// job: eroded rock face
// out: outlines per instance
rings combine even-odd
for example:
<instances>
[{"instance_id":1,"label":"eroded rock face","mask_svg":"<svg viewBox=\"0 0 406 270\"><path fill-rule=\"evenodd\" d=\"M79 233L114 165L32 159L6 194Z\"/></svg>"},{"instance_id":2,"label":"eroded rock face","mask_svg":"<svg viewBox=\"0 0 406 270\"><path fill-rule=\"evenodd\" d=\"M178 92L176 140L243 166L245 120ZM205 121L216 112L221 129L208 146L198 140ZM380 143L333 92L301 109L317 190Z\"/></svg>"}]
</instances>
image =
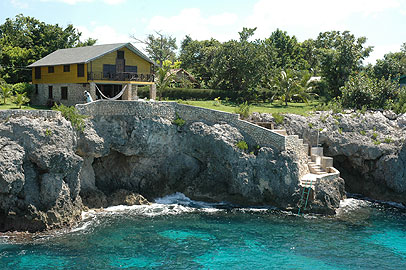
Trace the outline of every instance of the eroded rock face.
<instances>
[{"instance_id":1,"label":"eroded rock face","mask_svg":"<svg viewBox=\"0 0 406 270\"><path fill-rule=\"evenodd\" d=\"M52 119L48 118L19 116L0 119L0 231L15 230L21 230L36 231L70 224L79 219L82 208L82 203L79 195L80 185L78 178L82 163L82 159L73 151L76 145L76 136L70 124L60 116Z\"/></svg>"},{"instance_id":2,"label":"eroded rock face","mask_svg":"<svg viewBox=\"0 0 406 270\"><path fill-rule=\"evenodd\" d=\"M254 154L238 149L235 144L245 138L236 128L225 123L219 124L211 124L200 122L187 123L181 129L164 118L144 119L122 116L110 116L108 117L95 117L88 121L84 134L80 136L78 153L84 153L85 165L82 169L81 175L94 177L94 180L86 181L86 189L82 189L81 194L86 204L91 193L106 195L106 200L99 196L98 202L90 201L89 206L104 204L108 197L117 190L122 189L143 195L149 200L177 192L181 192L193 199L209 201L225 201L245 205L272 205L285 207L293 203L291 196L297 188L299 171L297 161L285 151L281 153L274 149L262 147ZM91 160L92 166L87 165Z\"/></svg>"},{"instance_id":3,"label":"eroded rock face","mask_svg":"<svg viewBox=\"0 0 406 270\"><path fill-rule=\"evenodd\" d=\"M325 155L334 157L334 167L340 170L341 174L345 181L347 191L351 193L358 193L375 199L400 202L406 204L406 127L405 122L406 114L397 116L390 112L368 112L364 114L353 112L333 114L332 112L317 112L306 117L297 115L286 115L284 122L280 127L285 129L291 134L297 134L304 139L305 143L312 145L319 143L323 146ZM267 119L272 119L271 115L255 114L256 120Z\"/></svg>"}]
</instances>

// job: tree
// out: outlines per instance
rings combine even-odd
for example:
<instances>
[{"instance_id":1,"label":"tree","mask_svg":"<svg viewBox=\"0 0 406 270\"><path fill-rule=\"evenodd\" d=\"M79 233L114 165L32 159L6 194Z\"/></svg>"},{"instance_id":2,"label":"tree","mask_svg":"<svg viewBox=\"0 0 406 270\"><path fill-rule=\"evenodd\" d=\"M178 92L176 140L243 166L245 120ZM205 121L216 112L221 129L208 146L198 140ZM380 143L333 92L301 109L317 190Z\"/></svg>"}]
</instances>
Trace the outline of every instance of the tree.
<instances>
[{"instance_id":1,"label":"tree","mask_svg":"<svg viewBox=\"0 0 406 270\"><path fill-rule=\"evenodd\" d=\"M10 85L6 83L1 83L3 84L0 84L2 99L3 97L3 104L6 104L6 99L11 97L12 95L12 89L11 85Z\"/></svg>"},{"instance_id":2,"label":"tree","mask_svg":"<svg viewBox=\"0 0 406 270\"><path fill-rule=\"evenodd\" d=\"M190 36L186 36L181 44L179 60L181 61L181 67L187 70L194 75L194 77L200 81L203 87L212 87L213 77L214 79L214 73L212 67L215 55L217 54L217 51L221 45L221 43L214 39L200 41L196 40L193 40Z\"/></svg>"},{"instance_id":3,"label":"tree","mask_svg":"<svg viewBox=\"0 0 406 270\"><path fill-rule=\"evenodd\" d=\"M27 97L27 93L21 93L17 92L16 91L15 96L12 97L12 102L16 104L17 105L20 110L22 106L22 105L27 103L31 100Z\"/></svg>"},{"instance_id":4,"label":"tree","mask_svg":"<svg viewBox=\"0 0 406 270\"><path fill-rule=\"evenodd\" d=\"M162 64L167 60L174 61L176 56L175 51L178 48L176 44L176 38L162 34L159 32L155 31L157 38L152 34L148 35L146 39L142 40L137 38L133 35L131 36L136 42L141 43L146 45L146 51L149 57L156 62L162 67Z\"/></svg>"},{"instance_id":5,"label":"tree","mask_svg":"<svg viewBox=\"0 0 406 270\"><path fill-rule=\"evenodd\" d=\"M291 69L281 70L278 75L274 77L273 82L279 96L279 98L285 102L285 106L287 106L289 101L294 97L299 100L301 100L307 103L310 97L312 88L309 81L311 74L307 71L296 71Z\"/></svg>"},{"instance_id":6,"label":"tree","mask_svg":"<svg viewBox=\"0 0 406 270\"><path fill-rule=\"evenodd\" d=\"M261 71L263 67L261 58L259 52L262 44L258 41L249 41L248 39L253 35L256 28L243 28L243 31L239 33L240 35L240 41L233 40L223 43L216 52L212 66L213 74L213 86L217 88L222 89L237 91L241 90L245 91L251 88L257 87L260 81L262 75Z\"/></svg>"},{"instance_id":7,"label":"tree","mask_svg":"<svg viewBox=\"0 0 406 270\"><path fill-rule=\"evenodd\" d=\"M176 75L175 73L171 73L170 70L172 69L179 68L180 64L180 62L176 61L178 62L173 63L169 60L165 60L160 66L162 66L157 70L156 75L156 84L159 100L161 100L163 92L166 90L174 79Z\"/></svg>"},{"instance_id":8,"label":"tree","mask_svg":"<svg viewBox=\"0 0 406 270\"><path fill-rule=\"evenodd\" d=\"M406 42L401 47L400 52L391 53L385 54L383 59L378 59L376 63L372 69L373 76L378 79L385 78L383 79L396 78L402 75L406 75Z\"/></svg>"},{"instance_id":9,"label":"tree","mask_svg":"<svg viewBox=\"0 0 406 270\"><path fill-rule=\"evenodd\" d=\"M0 74L8 83L14 83L23 81L27 82L31 80L31 70L26 66L28 65L57 50L57 49L88 45L93 45L96 40L90 38L84 42L80 41L81 33L70 24L66 28L61 27L57 24L53 25L44 23L32 17L26 17L21 14L12 19L7 18L4 24L0 25L0 64L2 67Z\"/></svg>"},{"instance_id":10,"label":"tree","mask_svg":"<svg viewBox=\"0 0 406 270\"><path fill-rule=\"evenodd\" d=\"M361 70L362 61L368 56L372 50L372 47L364 47L366 40L365 36L357 38L348 31L341 32L339 31L328 32L320 33L315 43L320 52L321 68L321 73L330 91L331 96L335 97L341 94L340 88L345 84L351 74Z\"/></svg>"}]
</instances>

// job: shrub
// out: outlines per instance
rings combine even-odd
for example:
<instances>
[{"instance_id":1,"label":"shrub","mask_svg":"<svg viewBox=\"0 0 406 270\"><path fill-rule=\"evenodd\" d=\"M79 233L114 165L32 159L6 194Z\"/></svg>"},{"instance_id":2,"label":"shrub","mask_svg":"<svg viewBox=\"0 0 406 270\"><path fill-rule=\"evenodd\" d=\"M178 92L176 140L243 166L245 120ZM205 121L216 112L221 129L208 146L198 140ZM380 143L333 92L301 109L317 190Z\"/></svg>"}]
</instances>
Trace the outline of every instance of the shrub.
<instances>
[{"instance_id":1,"label":"shrub","mask_svg":"<svg viewBox=\"0 0 406 270\"><path fill-rule=\"evenodd\" d=\"M181 126L185 125L186 121L183 119L176 113L176 117L174 121L173 120L173 124L178 125L176 126L183 127Z\"/></svg>"},{"instance_id":2,"label":"shrub","mask_svg":"<svg viewBox=\"0 0 406 270\"><path fill-rule=\"evenodd\" d=\"M246 118L250 115L251 105L250 105L246 102L245 102L241 104L235 108L235 113L240 114L240 115L242 118Z\"/></svg>"},{"instance_id":3,"label":"shrub","mask_svg":"<svg viewBox=\"0 0 406 270\"><path fill-rule=\"evenodd\" d=\"M390 137L386 137L384 140L385 143L389 144L393 142L392 138Z\"/></svg>"},{"instance_id":4,"label":"shrub","mask_svg":"<svg viewBox=\"0 0 406 270\"><path fill-rule=\"evenodd\" d=\"M20 94L26 93L27 96L30 96L31 92L32 93L34 86L31 84L24 82L20 83L17 83L12 86L13 91Z\"/></svg>"},{"instance_id":5,"label":"shrub","mask_svg":"<svg viewBox=\"0 0 406 270\"><path fill-rule=\"evenodd\" d=\"M406 87L402 87L399 91L398 99L397 100L393 105L393 109L395 113L399 114L406 113Z\"/></svg>"},{"instance_id":6,"label":"shrub","mask_svg":"<svg viewBox=\"0 0 406 270\"><path fill-rule=\"evenodd\" d=\"M26 96L27 94L26 92L20 93L16 92L15 96L12 97L12 102L17 105L20 110L22 106L23 105L29 102L31 100Z\"/></svg>"},{"instance_id":7,"label":"shrub","mask_svg":"<svg viewBox=\"0 0 406 270\"><path fill-rule=\"evenodd\" d=\"M220 106L221 104L221 99L222 98L218 97L214 99L213 106Z\"/></svg>"},{"instance_id":8,"label":"shrub","mask_svg":"<svg viewBox=\"0 0 406 270\"><path fill-rule=\"evenodd\" d=\"M378 136L378 135L375 131L372 135L372 139L376 140Z\"/></svg>"},{"instance_id":9,"label":"shrub","mask_svg":"<svg viewBox=\"0 0 406 270\"><path fill-rule=\"evenodd\" d=\"M236 143L236 147L240 149L245 151L248 150L248 146L246 142L244 141L240 141Z\"/></svg>"},{"instance_id":10,"label":"shrub","mask_svg":"<svg viewBox=\"0 0 406 270\"><path fill-rule=\"evenodd\" d=\"M61 112L63 117L69 121L70 121L73 127L78 131L83 132L85 124L84 120L86 116L80 114L74 106L69 107L62 104L60 105L55 104L52 108L54 110L60 111Z\"/></svg>"},{"instance_id":11,"label":"shrub","mask_svg":"<svg viewBox=\"0 0 406 270\"><path fill-rule=\"evenodd\" d=\"M272 115L276 124L278 124L278 125L283 123L284 121L284 115L283 115L279 113L272 113Z\"/></svg>"},{"instance_id":12,"label":"shrub","mask_svg":"<svg viewBox=\"0 0 406 270\"><path fill-rule=\"evenodd\" d=\"M360 109L365 106L364 112L367 109L386 109L391 106L392 100L397 99L398 91L398 84L390 79L388 80L383 79L379 80L371 77L363 73L361 73L350 77L349 79L341 89L342 93L342 105L347 108L354 108Z\"/></svg>"}]
</instances>

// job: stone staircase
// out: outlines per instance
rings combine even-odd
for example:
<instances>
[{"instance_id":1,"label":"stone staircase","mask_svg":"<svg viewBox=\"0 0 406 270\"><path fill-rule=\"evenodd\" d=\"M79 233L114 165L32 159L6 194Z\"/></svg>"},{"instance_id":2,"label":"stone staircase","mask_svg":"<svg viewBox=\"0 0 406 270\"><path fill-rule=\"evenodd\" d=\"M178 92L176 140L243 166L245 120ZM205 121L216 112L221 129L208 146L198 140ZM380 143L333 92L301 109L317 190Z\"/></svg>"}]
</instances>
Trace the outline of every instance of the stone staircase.
<instances>
[{"instance_id":1,"label":"stone staircase","mask_svg":"<svg viewBox=\"0 0 406 270\"><path fill-rule=\"evenodd\" d=\"M298 135L289 135L295 138L304 149L308 156L307 163L309 169L309 173L305 175L301 178L299 182L299 186L309 189L313 189L317 182L319 178L329 174L331 172L330 168L333 167L333 159L329 157L325 157L323 154L323 148L319 147L312 147L309 150L309 145L303 143L303 139L300 139ZM275 129L273 123L269 122L252 122L255 124L264 127L284 136L289 136L286 130L282 129L279 130Z\"/></svg>"},{"instance_id":2,"label":"stone staircase","mask_svg":"<svg viewBox=\"0 0 406 270\"><path fill-rule=\"evenodd\" d=\"M326 174L327 172L323 169L321 165L311 160L311 157L309 157L308 161L308 165L310 173L318 175Z\"/></svg>"}]
</instances>

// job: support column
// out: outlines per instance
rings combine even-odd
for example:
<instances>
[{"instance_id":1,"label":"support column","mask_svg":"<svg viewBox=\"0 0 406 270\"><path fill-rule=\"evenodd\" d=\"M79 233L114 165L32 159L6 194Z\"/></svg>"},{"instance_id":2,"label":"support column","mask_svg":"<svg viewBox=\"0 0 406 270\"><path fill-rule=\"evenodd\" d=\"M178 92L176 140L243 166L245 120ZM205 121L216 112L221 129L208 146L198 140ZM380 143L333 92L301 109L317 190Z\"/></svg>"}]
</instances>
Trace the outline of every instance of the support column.
<instances>
[{"instance_id":1,"label":"support column","mask_svg":"<svg viewBox=\"0 0 406 270\"><path fill-rule=\"evenodd\" d=\"M132 84L130 84L124 85L126 84L122 85L123 89L126 85L127 87L124 92L122 98L122 100L132 100Z\"/></svg>"},{"instance_id":2,"label":"support column","mask_svg":"<svg viewBox=\"0 0 406 270\"><path fill-rule=\"evenodd\" d=\"M150 99L156 100L156 84L151 84L150 87Z\"/></svg>"},{"instance_id":3,"label":"support column","mask_svg":"<svg viewBox=\"0 0 406 270\"><path fill-rule=\"evenodd\" d=\"M97 99L96 90L96 83L92 82L90 82L90 88L89 92L93 100L96 100Z\"/></svg>"},{"instance_id":4,"label":"support column","mask_svg":"<svg viewBox=\"0 0 406 270\"><path fill-rule=\"evenodd\" d=\"M138 85L135 85L135 91L133 88L132 95L132 99L134 100L138 100Z\"/></svg>"}]
</instances>

